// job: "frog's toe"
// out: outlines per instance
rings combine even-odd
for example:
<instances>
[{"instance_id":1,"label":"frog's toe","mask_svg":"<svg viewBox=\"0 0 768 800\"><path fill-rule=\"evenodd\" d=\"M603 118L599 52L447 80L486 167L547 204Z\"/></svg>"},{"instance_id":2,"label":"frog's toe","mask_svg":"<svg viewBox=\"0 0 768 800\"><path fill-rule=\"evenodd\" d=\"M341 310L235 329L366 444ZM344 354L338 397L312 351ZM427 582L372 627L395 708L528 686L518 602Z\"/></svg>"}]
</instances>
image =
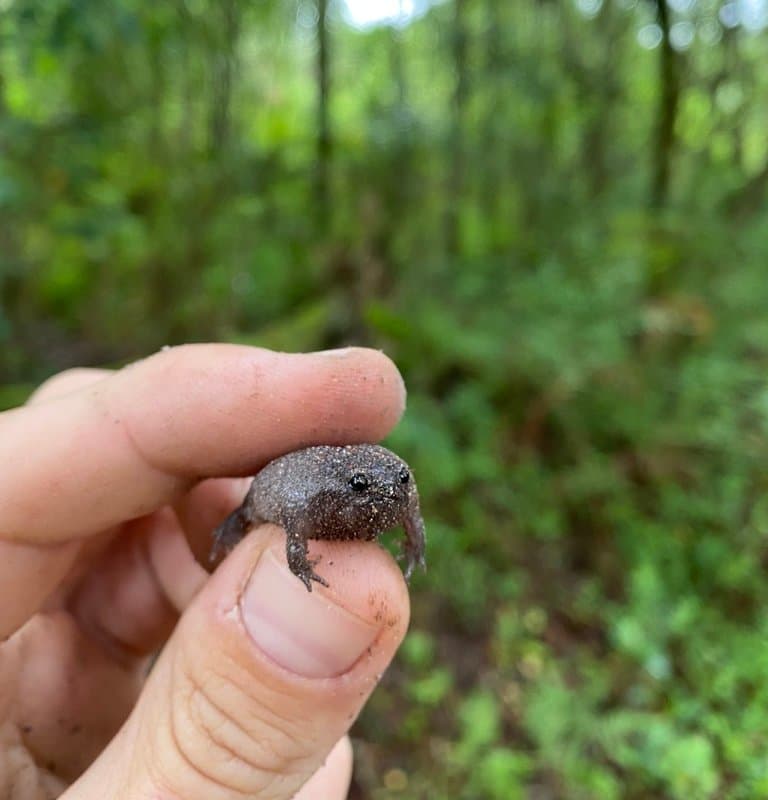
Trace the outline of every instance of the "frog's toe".
<instances>
[{"instance_id":1,"label":"frog's toe","mask_svg":"<svg viewBox=\"0 0 768 800\"><path fill-rule=\"evenodd\" d=\"M329 583L321 576L315 572L313 568L319 564L322 560L322 556L318 556L308 560L308 567L306 573L307 578L304 582L310 592L311 590L311 582L313 581L319 583L325 587L329 587Z\"/></svg>"},{"instance_id":2,"label":"frog's toe","mask_svg":"<svg viewBox=\"0 0 768 800\"><path fill-rule=\"evenodd\" d=\"M409 540L404 540L403 546L397 556L399 562L406 562L403 569L405 580L409 582L417 566L426 572L426 559L424 549L418 549L411 546Z\"/></svg>"},{"instance_id":3,"label":"frog's toe","mask_svg":"<svg viewBox=\"0 0 768 800\"><path fill-rule=\"evenodd\" d=\"M321 576L314 571L313 567L317 565L322 559L318 558L308 559L301 564L289 563L289 567L294 574L302 581L309 592L312 592L312 583L316 582L326 587L329 587L328 582Z\"/></svg>"},{"instance_id":4,"label":"frog's toe","mask_svg":"<svg viewBox=\"0 0 768 800\"><path fill-rule=\"evenodd\" d=\"M308 592L312 592L312 583L311 576L305 574L296 576L302 581L305 586Z\"/></svg>"},{"instance_id":5,"label":"frog's toe","mask_svg":"<svg viewBox=\"0 0 768 800\"><path fill-rule=\"evenodd\" d=\"M312 592L312 583L316 582L328 588L329 584L325 579L314 571L311 567L301 573L295 573L304 584L308 591Z\"/></svg>"},{"instance_id":6,"label":"frog's toe","mask_svg":"<svg viewBox=\"0 0 768 800\"><path fill-rule=\"evenodd\" d=\"M313 571L312 570L309 576L310 580L316 582L329 589L329 583L321 576Z\"/></svg>"}]
</instances>

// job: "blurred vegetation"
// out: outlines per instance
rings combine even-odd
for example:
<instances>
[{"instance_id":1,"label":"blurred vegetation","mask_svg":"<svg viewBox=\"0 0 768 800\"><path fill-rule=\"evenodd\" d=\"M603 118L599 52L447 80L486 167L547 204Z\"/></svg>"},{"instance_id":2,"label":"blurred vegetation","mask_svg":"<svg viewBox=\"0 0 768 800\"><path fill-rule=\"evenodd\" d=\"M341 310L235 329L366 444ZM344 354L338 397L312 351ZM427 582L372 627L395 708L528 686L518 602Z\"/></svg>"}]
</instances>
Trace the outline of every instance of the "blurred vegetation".
<instances>
[{"instance_id":1,"label":"blurred vegetation","mask_svg":"<svg viewBox=\"0 0 768 800\"><path fill-rule=\"evenodd\" d=\"M764 3L709 0L448 0L431 6L401 2L402 16L363 30L346 23L344 7L331 2L213 0L0 0L0 405L21 403L35 381L72 364L114 364L181 341L224 338L295 350L358 342L385 348L399 363L411 388L408 416L390 441L415 466L428 518L431 570L413 584L414 621L404 649L356 728L355 798L699 799L768 797L768 477L768 231L768 112Z\"/></svg>"}]
</instances>

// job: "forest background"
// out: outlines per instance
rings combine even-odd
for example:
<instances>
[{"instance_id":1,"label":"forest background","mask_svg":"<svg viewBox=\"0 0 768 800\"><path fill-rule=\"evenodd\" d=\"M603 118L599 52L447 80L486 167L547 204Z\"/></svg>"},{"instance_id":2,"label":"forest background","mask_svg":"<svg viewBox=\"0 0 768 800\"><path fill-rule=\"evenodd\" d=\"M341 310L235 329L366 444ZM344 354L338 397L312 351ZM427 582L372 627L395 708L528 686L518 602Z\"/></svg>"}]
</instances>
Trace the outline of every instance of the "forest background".
<instances>
[{"instance_id":1,"label":"forest background","mask_svg":"<svg viewBox=\"0 0 768 800\"><path fill-rule=\"evenodd\" d=\"M335 2L331 0L0 0L0 408L15 405L46 375L74 364L115 365L179 341L234 340L285 349L321 348L355 342L384 348L400 365L410 388L409 413L389 443L413 464L423 495L430 539L430 571L413 582L414 624L400 656L354 730L357 766L352 798L440 799L768 798L768 317L768 32L764 0L480 0Z\"/></svg>"}]
</instances>

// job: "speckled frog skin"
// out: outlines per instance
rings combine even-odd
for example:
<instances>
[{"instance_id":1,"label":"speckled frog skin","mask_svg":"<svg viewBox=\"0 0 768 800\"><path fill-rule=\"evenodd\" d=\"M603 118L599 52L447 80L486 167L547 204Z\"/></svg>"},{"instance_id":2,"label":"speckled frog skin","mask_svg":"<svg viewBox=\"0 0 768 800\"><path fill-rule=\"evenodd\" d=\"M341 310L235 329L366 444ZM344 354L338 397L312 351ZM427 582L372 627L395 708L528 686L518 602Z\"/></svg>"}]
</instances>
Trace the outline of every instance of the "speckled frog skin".
<instances>
[{"instance_id":1,"label":"speckled frog skin","mask_svg":"<svg viewBox=\"0 0 768 800\"><path fill-rule=\"evenodd\" d=\"M269 462L256 476L243 502L215 531L211 559L215 560L236 545L253 525L267 521L280 525L287 533L286 549L289 568L311 592L313 580L327 587L327 582L312 569L317 562L308 560L307 543L309 539L374 541L382 532L401 524L406 534L402 550L405 578L409 579L416 565L425 568L425 535L417 488L408 465L394 453L381 446L363 444L345 446L315 446L293 452Z\"/></svg>"}]
</instances>

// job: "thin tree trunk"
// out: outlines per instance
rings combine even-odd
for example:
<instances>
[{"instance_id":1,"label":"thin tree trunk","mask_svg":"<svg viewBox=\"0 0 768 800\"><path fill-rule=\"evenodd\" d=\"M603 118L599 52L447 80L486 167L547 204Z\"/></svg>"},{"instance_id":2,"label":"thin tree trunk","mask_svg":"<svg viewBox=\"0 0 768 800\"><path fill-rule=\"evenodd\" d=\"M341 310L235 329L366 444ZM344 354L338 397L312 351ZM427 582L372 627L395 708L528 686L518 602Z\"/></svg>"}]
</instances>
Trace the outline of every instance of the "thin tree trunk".
<instances>
[{"instance_id":1,"label":"thin tree trunk","mask_svg":"<svg viewBox=\"0 0 768 800\"><path fill-rule=\"evenodd\" d=\"M23 289L22 272L19 268L18 261L17 233L18 227L15 223L15 215L11 209L11 213L6 213L0 225L0 324L4 323L4 315L12 327L22 306L19 302ZM4 97L4 75L0 70L0 152L7 151L7 144L2 137L3 123L7 114ZM3 363L0 357L0 368Z\"/></svg>"},{"instance_id":2,"label":"thin tree trunk","mask_svg":"<svg viewBox=\"0 0 768 800\"><path fill-rule=\"evenodd\" d=\"M405 72L403 60L403 45L402 41L403 37L403 31L402 24L404 17L403 0L400 0L399 24L391 27L390 32L390 62L393 76L393 80L396 88L396 104L398 112L406 108L407 102Z\"/></svg>"},{"instance_id":3,"label":"thin tree trunk","mask_svg":"<svg viewBox=\"0 0 768 800\"><path fill-rule=\"evenodd\" d=\"M149 39L148 54L148 60L151 67L153 79L151 86L152 115L148 130L148 150L152 159L161 159L164 149L163 111L165 106L166 80L165 67L162 50L163 44L158 38L154 37Z\"/></svg>"},{"instance_id":4,"label":"thin tree trunk","mask_svg":"<svg viewBox=\"0 0 768 800\"><path fill-rule=\"evenodd\" d=\"M395 146L393 153L395 164L388 177L392 207L386 212L394 215L393 219L403 219L407 214L406 206L411 176L409 114L407 82L403 54L403 38L404 2L400 0L400 25L391 27L390 36L390 63L396 94L390 118L394 131Z\"/></svg>"},{"instance_id":5,"label":"thin tree trunk","mask_svg":"<svg viewBox=\"0 0 768 800\"><path fill-rule=\"evenodd\" d=\"M446 228L447 249L450 254L456 255L461 251L460 210L464 198L465 176L465 148L464 125L468 93L467 54L468 36L466 18L466 0L454 0L453 53L453 59L456 78L454 86L452 109L453 113L451 151L451 170L447 195Z\"/></svg>"},{"instance_id":6,"label":"thin tree trunk","mask_svg":"<svg viewBox=\"0 0 768 800\"><path fill-rule=\"evenodd\" d=\"M237 0L223 0L220 7L223 18L223 33L221 51L215 55L214 68L214 93L211 111L210 126L210 150L214 153L220 153L225 149L229 139L231 123L231 102L237 58L237 47L240 24L240 18L237 6Z\"/></svg>"},{"instance_id":7,"label":"thin tree trunk","mask_svg":"<svg viewBox=\"0 0 768 800\"><path fill-rule=\"evenodd\" d=\"M672 47L670 39L670 18L666 0L655 0L657 20L662 32L659 60L659 99L657 115L651 195L651 206L657 208L663 208L668 200L672 160L675 146L674 133L679 104L680 86L679 70L676 53Z\"/></svg>"},{"instance_id":8,"label":"thin tree trunk","mask_svg":"<svg viewBox=\"0 0 768 800\"><path fill-rule=\"evenodd\" d=\"M608 166L608 149L611 138L612 118L619 92L616 85L616 77L618 73L615 62L616 52L616 43L611 24L612 5L605 2L595 22L606 43L603 60L599 67L597 99L599 106L594 110L587 128L585 140L585 148L587 159L587 171L590 194L594 200L600 197L609 181Z\"/></svg>"},{"instance_id":9,"label":"thin tree trunk","mask_svg":"<svg viewBox=\"0 0 768 800\"><path fill-rule=\"evenodd\" d=\"M184 158L188 157L195 139L195 127L194 110L195 106L193 88L195 83L192 74L193 62L190 56L194 39L194 25L188 8L184 0L176 0L175 9L180 21L180 41L179 70L181 75L179 95L182 108L181 119L174 137L178 140L180 153Z\"/></svg>"},{"instance_id":10,"label":"thin tree trunk","mask_svg":"<svg viewBox=\"0 0 768 800\"><path fill-rule=\"evenodd\" d=\"M327 22L328 0L318 0L317 40L318 44L316 68L317 80L317 138L316 143L317 153L315 202L318 225L321 231L327 227L331 216L331 197L330 180L332 149L332 136L330 126L330 114L329 110L330 94L330 46Z\"/></svg>"},{"instance_id":11,"label":"thin tree trunk","mask_svg":"<svg viewBox=\"0 0 768 800\"><path fill-rule=\"evenodd\" d=\"M768 159L761 169L751 178L736 190L725 196L723 204L724 208L729 215L740 218L742 221L752 216L763 208L764 199L768 185Z\"/></svg>"},{"instance_id":12,"label":"thin tree trunk","mask_svg":"<svg viewBox=\"0 0 768 800\"><path fill-rule=\"evenodd\" d=\"M506 83L500 76L504 61L501 35L502 25L498 0L485 0L485 29L486 59L485 63L487 103L481 136L483 151L483 160L482 203L487 220L491 223L495 223L498 215L499 201L502 188L502 171L499 164L500 154L500 127L499 120L506 110L503 106L505 93L502 89Z\"/></svg>"}]
</instances>

